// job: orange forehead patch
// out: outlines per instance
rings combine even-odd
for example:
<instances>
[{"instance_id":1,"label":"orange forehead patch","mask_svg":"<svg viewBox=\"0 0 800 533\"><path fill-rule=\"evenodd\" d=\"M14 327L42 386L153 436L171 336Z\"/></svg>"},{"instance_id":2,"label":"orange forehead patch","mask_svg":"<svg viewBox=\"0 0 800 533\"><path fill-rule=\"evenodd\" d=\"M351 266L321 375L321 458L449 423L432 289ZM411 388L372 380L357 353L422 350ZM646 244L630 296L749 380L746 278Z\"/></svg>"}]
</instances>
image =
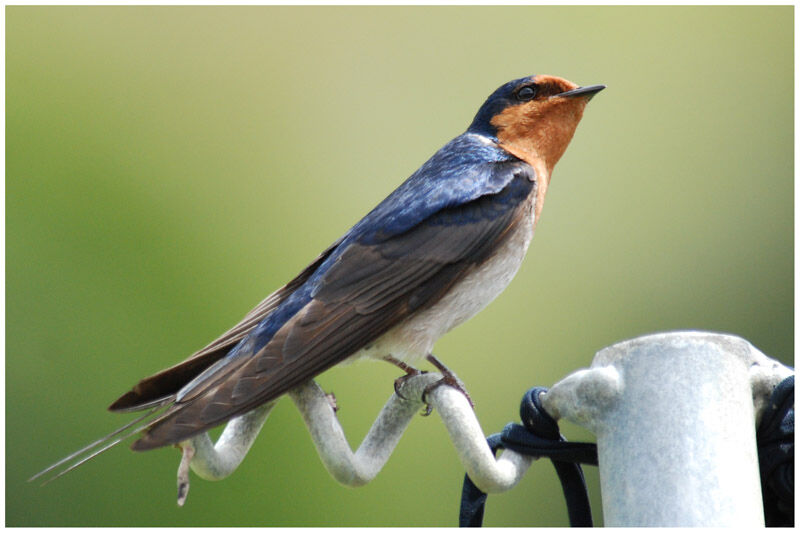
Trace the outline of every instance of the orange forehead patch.
<instances>
[{"instance_id":1,"label":"orange forehead patch","mask_svg":"<svg viewBox=\"0 0 800 533\"><path fill-rule=\"evenodd\" d=\"M566 79L550 75L537 75L539 76L534 76L532 80L541 88L547 92L547 94L555 94L572 90L578 88L578 85Z\"/></svg>"}]
</instances>

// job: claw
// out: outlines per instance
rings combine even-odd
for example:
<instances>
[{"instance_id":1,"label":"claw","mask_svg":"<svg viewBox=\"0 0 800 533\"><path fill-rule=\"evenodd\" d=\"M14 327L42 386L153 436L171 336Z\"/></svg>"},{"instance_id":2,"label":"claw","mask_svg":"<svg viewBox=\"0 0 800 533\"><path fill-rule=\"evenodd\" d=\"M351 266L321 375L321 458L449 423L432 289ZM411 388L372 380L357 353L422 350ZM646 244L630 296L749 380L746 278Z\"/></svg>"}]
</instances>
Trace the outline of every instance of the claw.
<instances>
[{"instance_id":1,"label":"claw","mask_svg":"<svg viewBox=\"0 0 800 533\"><path fill-rule=\"evenodd\" d=\"M408 379L415 376L427 373L426 371L422 371L409 367L410 371L405 375L398 377L394 382L394 390L396 395L402 399L407 401L411 399L405 397L401 392L401 388L404 382Z\"/></svg>"},{"instance_id":2,"label":"claw","mask_svg":"<svg viewBox=\"0 0 800 533\"><path fill-rule=\"evenodd\" d=\"M394 390L396 395L402 399L407 401L410 400L401 394L400 390L401 386L408 378L419 375L426 372L417 369L391 356L387 355L384 360L402 369L406 374L398 378L394 382Z\"/></svg>"},{"instance_id":3,"label":"claw","mask_svg":"<svg viewBox=\"0 0 800 533\"><path fill-rule=\"evenodd\" d=\"M398 378L394 380L394 391L397 396L405 400L408 400L408 398L404 397L400 391L401 386L405 381L408 377L408 375L403 376L399 377Z\"/></svg>"},{"instance_id":4,"label":"claw","mask_svg":"<svg viewBox=\"0 0 800 533\"><path fill-rule=\"evenodd\" d=\"M422 396L422 400L426 405L426 409L422 416L428 416L432 413L433 409L432 405L426 399L428 394L434 389L442 385L447 385L453 387L465 396L474 410L474 404L463 382L431 353L425 358L434 365L443 375L442 379L426 387L423 392ZM404 400L410 400L400 393L401 387L405 380L413 376L426 373L425 371L421 371L391 356L385 356L384 360L391 363L405 371L407 374L398 378L394 381L394 390L396 395Z\"/></svg>"},{"instance_id":5,"label":"claw","mask_svg":"<svg viewBox=\"0 0 800 533\"><path fill-rule=\"evenodd\" d=\"M404 396L401 392L402 384L408 379L415 376L428 373L427 372L411 368L411 371L405 375L398 378L394 381L394 386L395 394L400 398L409 402L410 399ZM429 416L433 410L433 406L427 402L426 397L427 392L432 388L441 384L444 380L444 378L425 388L422 396L422 400L425 404L425 410L422 414L422 416Z\"/></svg>"}]
</instances>

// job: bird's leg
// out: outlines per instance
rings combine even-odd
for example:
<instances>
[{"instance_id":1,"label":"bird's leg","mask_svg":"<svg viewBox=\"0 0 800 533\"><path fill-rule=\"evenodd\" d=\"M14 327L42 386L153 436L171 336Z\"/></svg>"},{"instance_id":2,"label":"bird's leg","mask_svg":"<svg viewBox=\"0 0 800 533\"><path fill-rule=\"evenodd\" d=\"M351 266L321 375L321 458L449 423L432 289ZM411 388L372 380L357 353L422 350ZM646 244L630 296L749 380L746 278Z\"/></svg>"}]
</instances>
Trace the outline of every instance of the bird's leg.
<instances>
[{"instance_id":1,"label":"bird's leg","mask_svg":"<svg viewBox=\"0 0 800 533\"><path fill-rule=\"evenodd\" d=\"M398 367L404 371L408 376L412 376L417 375L424 372L417 369L397 359L390 355L386 355L382 359Z\"/></svg>"},{"instance_id":2,"label":"bird's leg","mask_svg":"<svg viewBox=\"0 0 800 533\"><path fill-rule=\"evenodd\" d=\"M463 382L448 368L432 354L427 354L426 359L438 369L442 373L443 377L442 379L427 386L424 390L422 398L427 404L426 395L435 388L444 385L451 386L463 394L469 402L471 407L474 409L474 404L469 395ZM426 415L430 413L429 411Z\"/></svg>"}]
</instances>

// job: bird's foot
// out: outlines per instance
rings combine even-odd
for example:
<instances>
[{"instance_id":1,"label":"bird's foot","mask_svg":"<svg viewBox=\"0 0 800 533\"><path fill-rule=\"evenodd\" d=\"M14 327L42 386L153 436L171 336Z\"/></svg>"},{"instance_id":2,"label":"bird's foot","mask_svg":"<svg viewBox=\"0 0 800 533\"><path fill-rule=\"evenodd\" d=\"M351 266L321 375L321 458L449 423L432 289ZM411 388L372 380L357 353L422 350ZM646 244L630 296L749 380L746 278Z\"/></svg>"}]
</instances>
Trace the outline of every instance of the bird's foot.
<instances>
[{"instance_id":1,"label":"bird's foot","mask_svg":"<svg viewBox=\"0 0 800 533\"><path fill-rule=\"evenodd\" d=\"M446 385L454 388L465 396L474 411L474 403L466 389L465 384L448 368L431 353L425 358L432 364L442 373L443 377L442 379L429 385L424 389L422 397L427 406L427 410L424 416L428 416L432 410L431 406L426 399L427 395L433 390L439 386Z\"/></svg>"},{"instance_id":2,"label":"bird's foot","mask_svg":"<svg viewBox=\"0 0 800 533\"><path fill-rule=\"evenodd\" d=\"M391 356L385 356L384 360L402 369L406 374L398 378L394 382L394 391L397 396L404 400L410 400L401 393L401 389L404 382L410 378L418 375L426 373L407 364ZM426 404L426 413L429 414L432 409L432 406Z\"/></svg>"},{"instance_id":3,"label":"bird's foot","mask_svg":"<svg viewBox=\"0 0 800 533\"><path fill-rule=\"evenodd\" d=\"M404 400L409 400L409 398L406 398L401 392L402 385L410 378L419 375L424 372L414 369L414 372L410 372L405 375L398 377L394 382L394 388L395 394Z\"/></svg>"}]
</instances>

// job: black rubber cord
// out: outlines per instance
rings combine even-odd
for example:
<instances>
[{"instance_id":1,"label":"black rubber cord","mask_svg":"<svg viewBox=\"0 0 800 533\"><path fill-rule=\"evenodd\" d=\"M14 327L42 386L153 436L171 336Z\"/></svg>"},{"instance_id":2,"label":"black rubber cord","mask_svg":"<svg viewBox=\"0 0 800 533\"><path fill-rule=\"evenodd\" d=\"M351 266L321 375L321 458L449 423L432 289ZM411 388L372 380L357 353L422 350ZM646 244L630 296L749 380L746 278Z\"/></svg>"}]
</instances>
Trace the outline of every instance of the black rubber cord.
<instances>
[{"instance_id":1,"label":"black rubber cord","mask_svg":"<svg viewBox=\"0 0 800 533\"><path fill-rule=\"evenodd\" d=\"M591 443L570 443L561 435L556 422L542 409L539 396L548 389L537 387L528 391L523 397L520 408L520 415L523 425L513 423L506 425L502 432L488 437L487 441L493 453L502 448L537 457L547 457L551 459L561 482L567 504L570 525L574 527L592 527L591 509L580 463L597 465L596 445ZM487 495L477 488L469 477L465 476L463 487L459 523L460 527L481 527Z\"/></svg>"}]
</instances>

